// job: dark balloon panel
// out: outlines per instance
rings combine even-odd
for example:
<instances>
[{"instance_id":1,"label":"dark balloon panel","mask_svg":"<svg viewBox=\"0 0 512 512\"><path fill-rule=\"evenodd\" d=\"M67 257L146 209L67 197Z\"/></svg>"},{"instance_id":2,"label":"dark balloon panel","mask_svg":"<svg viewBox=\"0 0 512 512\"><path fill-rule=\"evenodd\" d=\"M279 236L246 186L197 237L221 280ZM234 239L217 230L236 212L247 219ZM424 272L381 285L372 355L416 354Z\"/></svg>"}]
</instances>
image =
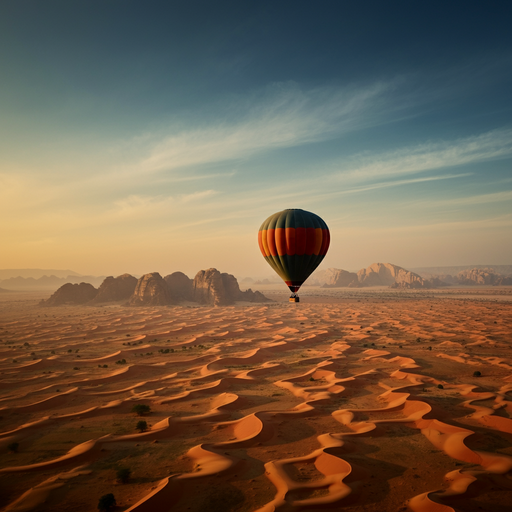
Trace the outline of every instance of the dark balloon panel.
<instances>
[{"instance_id":1,"label":"dark balloon panel","mask_svg":"<svg viewBox=\"0 0 512 512\"><path fill-rule=\"evenodd\" d=\"M288 209L276 213L267 218L261 226L258 235L258 241L260 249L267 262L285 282L295 294L304 282L318 266L326 255L329 246L330 238L329 230L325 222L316 214L299 209Z\"/></svg>"}]
</instances>

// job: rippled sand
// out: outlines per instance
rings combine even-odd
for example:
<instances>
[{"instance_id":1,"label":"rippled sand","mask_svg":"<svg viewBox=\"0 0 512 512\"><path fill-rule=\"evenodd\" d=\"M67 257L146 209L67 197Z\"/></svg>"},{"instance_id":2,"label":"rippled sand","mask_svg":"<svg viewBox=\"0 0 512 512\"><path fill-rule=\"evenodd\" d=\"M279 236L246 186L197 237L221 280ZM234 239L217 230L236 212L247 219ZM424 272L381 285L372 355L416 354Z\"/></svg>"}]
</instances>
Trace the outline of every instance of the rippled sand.
<instances>
[{"instance_id":1,"label":"rippled sand","mask_svg":"<svg viewBox=\"0 0 512 512\"><path fill-rule=\"evenodd\" d=\"M0 502L6 511L95 511L101 495L113 492L120 511L312 511L328 509L354 511L511 511L512 496L512 306L509 289L500 295L471 292L471 299L461 299L452 294L304 290L300 304L289 304L285 293L268 294L277 301L264 305L239 304L233 307L80 307L38 308L36 298L24 293L0 297ZM148 431L139 434L135 427L140 418L130 411L135 404L149 404ZM133 472L127 484L116 482L116 470L125 467ZM14 441L20 445L16 454L7 449Z\"/></svg>"}]
</instances>

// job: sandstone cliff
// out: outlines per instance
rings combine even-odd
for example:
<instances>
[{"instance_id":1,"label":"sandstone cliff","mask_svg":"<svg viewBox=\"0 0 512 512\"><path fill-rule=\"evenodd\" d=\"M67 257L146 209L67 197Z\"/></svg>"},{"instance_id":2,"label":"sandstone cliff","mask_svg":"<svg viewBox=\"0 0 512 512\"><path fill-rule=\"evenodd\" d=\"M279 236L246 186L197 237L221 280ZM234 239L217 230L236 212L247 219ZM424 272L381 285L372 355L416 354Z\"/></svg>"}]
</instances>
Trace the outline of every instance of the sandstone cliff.
<instances>
[{"instance_id":1,"label":"sandstone cliff","mask_svg":"<svg viewBox=\"0 0 512 512\"><path fill-rule=\"evenodd\" d=\"M178 303L184 301L192 301L194 293L193 280L191 279L182 272L175 272L164 277L164 279L168 286L170 296L173 303Z\"/></svg>"},{"instance_id":2,"label":"sandstone cliff","mask_svg":"<svg viewBox=\"0 0 512 512\"><path fill-rule=\"evenodd\" d=\"M129 305L136 306L162 306L190 301L219 306L232 304L237 301L260 302L270 301L264 295L257 291L249 290L242 292L235 277L212 268L207 270L200 271L193 281L181 272L176 272L163 278L156 272L147 274L138 279L128 274L124 274L115 278L107 277L103 282L98 290L88 283L74 284L69 283L62 285L47 301L41 301L41 305L82 304L96 304L129 300Z\"/></svg>"},{"instance_id":3,"label":"sandstone cliff","mask_svg":"<svg viewBox=\"0 0 512 512\"><path fill-rule=\"evenodd\" d=\"M358 275L355 273L346 271L341 269L331 268L327 269L322 277L325 279L325 284L323 285L325 288L344 287L360 287L360 284L358 280Z\"/></svg>"},{"instance_id":4,"label":"sandstone cliff","mask_svg":"<svg viewBox=\"0 0 512 512\"><path fill-rule=\"evenodd\" d=\"M374 263L365 269L361 269L357 273L349 272L344 270L332 268L322 271L321 276L323 282L323 287L329 288L342 287L358 287L389 286L397 288L431 288L434 283L424 279L420 276L401 267L388 263Z\"/></svg>"},{"instance_id":5,"label":"sandstone cliff","mask_svg":"<svg viewBox=\"0 0 512 512\"><path fill-rule=\"evenodd\" d=\"M159 306L171 304L171 298L167 283L158 272L153 272L142 276L137 283L133 295L131 296L129 304L136 306Z\"/></svg>"},{"instance_id":6,"label":"sandstone cliff","mask_svg":"<svg viewBox=\"0 0 512 512\"><path fill-rule=\"evenodd\" d=\"M53 293L49 299L41 301L40 305L49 306L54 306L68 304L84 304L92 300L96 295L98 290L88 283L82 283L78 284L66 283Z\"/></svg>"},{"instance_id":7,"label":"sandstone cliff","mask_svg":"<svg viewBox=\"0 0 512 512\"><path fill-rule=\"evenodd\" d=\"M200 303L218 306L229 305L237 301L264 302L269 301L262 293L249 290L242 292L235 277L226 273L220 273L217 269L211 268L210 269L199 271L194 278L193 287L193 296L195 301Z\"/></svg>"},{"instance_id":8,"label":"sandstone cliff","mask_svg":"<svg viewBox=\"0 0 512 512\"><path fill-rule=\"evenodd\" d=\"M512 277L508 276L508 277L495 272L492 268L475 268L462 271L457 274L457 278L458 284L465 285L491 285L495 286L512 284Z\"/></svg>"},{"instance_id":9,"label":"sandstone cliff","mask_svg":"<svg viewBox=\"0 0 512 512\"><path fill-rule=\"evenodd\" d=\"M365 269L361 269L358 273L358 280L362 286L389 286L401 288L424 288L429 287L425 280L418 275L400 267L389 263L375 263Z\"/></svg>"},{"instance_id":10,"label":"sandstone cliff","mask_svg":"<svg viewBox=\"0 0 512 512\"><path fill-rule=\"evenodd\" d=\"M127 300L131 297L137 284L137 279L129 274L124 274L115 278L111 276L107 277L100 286L96 295L91 301L91 303L96 303L111 302Z\"/></svg>"}]
</instances>

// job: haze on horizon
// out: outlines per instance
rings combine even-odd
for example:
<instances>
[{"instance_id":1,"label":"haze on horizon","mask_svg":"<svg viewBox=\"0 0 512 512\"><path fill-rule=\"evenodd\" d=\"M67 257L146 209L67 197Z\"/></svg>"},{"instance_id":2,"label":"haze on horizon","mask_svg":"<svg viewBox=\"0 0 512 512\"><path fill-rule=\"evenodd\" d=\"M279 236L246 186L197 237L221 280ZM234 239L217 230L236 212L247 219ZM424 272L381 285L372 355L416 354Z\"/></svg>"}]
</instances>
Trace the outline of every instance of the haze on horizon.
<instances>
[{"instance_id":1,"label":"haze on horizon","mask_svg":"<svg viewBox=\"0 0 512 512\"><path fill-rule=\"evenodd\" d=\"M270 274L257 246L257 229L270 214L286 208L302 208L319 214L331 229L332 244L322 266L357 270L380 260L406 267L512 263L512 65L511 3L502 1L479 4L460 2L420 4L371 2L352 4L330 1L315 5L308 2L153 2L149 4L127 0L77 2L8 0L0 4L0 240L0 268L70 268L84 275L183 271L192 277L199 269L211 267L241 276Z\"/></svg>"}]
</instances>

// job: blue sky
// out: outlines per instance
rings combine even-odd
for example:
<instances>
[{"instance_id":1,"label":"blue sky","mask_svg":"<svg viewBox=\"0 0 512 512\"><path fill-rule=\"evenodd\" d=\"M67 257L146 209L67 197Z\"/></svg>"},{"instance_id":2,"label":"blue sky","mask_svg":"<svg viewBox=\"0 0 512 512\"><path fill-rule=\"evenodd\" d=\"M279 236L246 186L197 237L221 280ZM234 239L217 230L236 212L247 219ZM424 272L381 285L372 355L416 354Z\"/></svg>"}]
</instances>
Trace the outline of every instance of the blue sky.
<instances>
[{"instance_id":1,"label":"blue sky","mask_svg":"<svg viewBox=\"0 0 512 512\"><path fill-rule=\"evenodd\" d=\"M285 208L302 208L319 214L331 228L332 244L323 266L355 270L375 262L391 262L405 267L512 263L512 39L510 2L241 2L39 1L7 0L0 4L0 236L2 240L0 268L69 268L87 274L106 274L184 271L192 276L199 269L213 266L239 276L271 274L257 247L257 229L267 216Z\"/></svg>"}]
</instances>

